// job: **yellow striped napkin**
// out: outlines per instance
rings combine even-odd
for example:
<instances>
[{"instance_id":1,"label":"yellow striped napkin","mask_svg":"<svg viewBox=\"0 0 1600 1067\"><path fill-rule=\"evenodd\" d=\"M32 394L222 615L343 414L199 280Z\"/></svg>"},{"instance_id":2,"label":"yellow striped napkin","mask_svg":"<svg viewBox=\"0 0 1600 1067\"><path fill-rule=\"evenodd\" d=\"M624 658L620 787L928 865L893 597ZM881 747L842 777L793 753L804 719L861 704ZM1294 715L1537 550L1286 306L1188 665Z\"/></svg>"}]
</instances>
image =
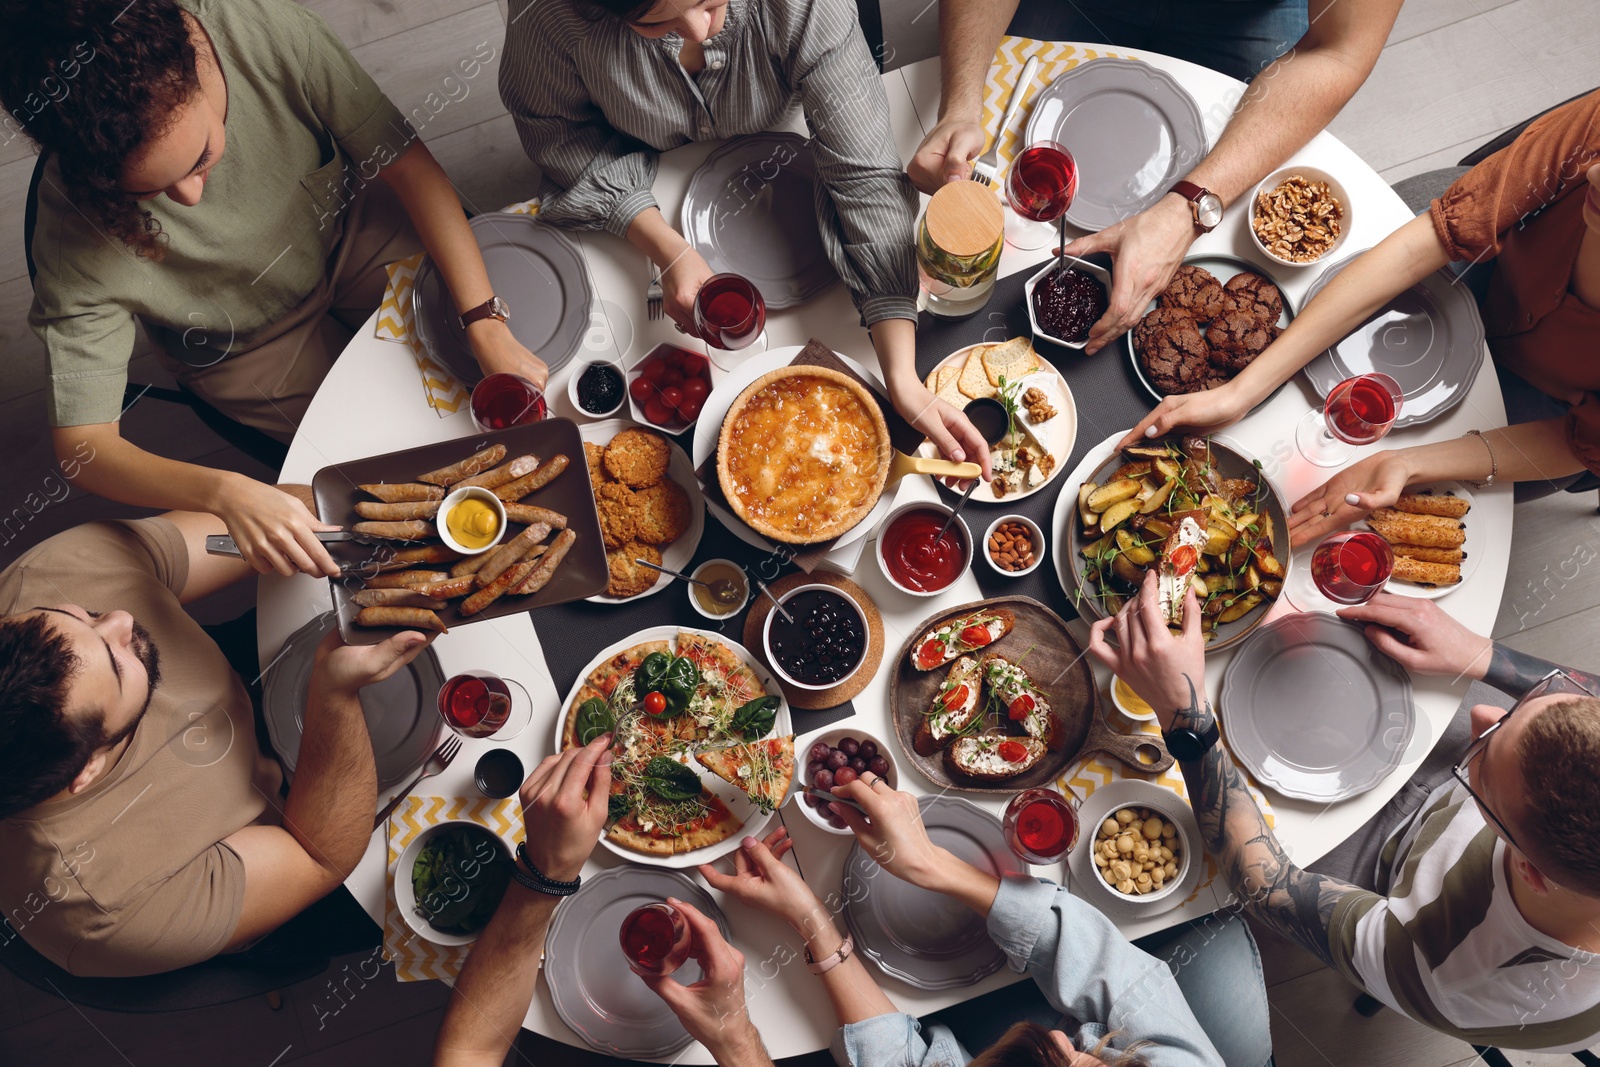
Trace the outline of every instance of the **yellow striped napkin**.
<instances>
[{"instance_id":1,"label":"yellow striped napkin","mask_svg":"<svg viewBox=\"0 0 1600 1067\"><path fill-rule=\"evenodd\" d=\"M470 398L470 390L455 378L449 369L430 357L420 343L413 328L412 294L416 275L427 253L419 253L387 265L388 280L375 331L376 338L407 344L420 371L427 401L439 417L443 418L457 411ZM522 214L538 214L539 200L533 200L511 205L501 210Z\"/></svg>"},{"instance_id":2,"label":"yellow striped napkin","mask_svg":"<svg viewBox=\"0 0 1600 1067\"><path fill-rule=\"evenodd\" d=\"M408 844L427 827L448 821L468 820L492 830L513 851L525 838L518 796L497 800L478 798L407 797L390 817L389 829L383 951L384 959L394 963L396 979L403 982L457 977L472 946L446 946L435 944L417 935L401 916L396 903L393 886L397 861Z\"/></svg>"},{"instance_id":3,"label":"yellow striped napkin","mask_svg":"<svg viewBox=\"0 0 1600 1067\"><path fill-rule=\"evenodd\" d=\"M1153 777L1139 774L1118 761L1096 755L1071 768L1068 773L1057 781L1057 788L1066 796L1069 792L1081 801L1086 800L1095 790L1112 782L1127 779L1148 781L1172 791L1187 802L1187 785L1176 763L1164 773ZM1265 794L1246 773L1249 789L1263 813L1264 820L1270 828L1275 826L1275 816ZM1219 870L1209 851L1205 854L1206 868L1205 874L1185 903L1192 900L1216 878ZM1155 721L1137 723L1134 731L1120 731L1160 736L1161 730ZM1082 827L1081 834L1092 835L1094 827ZM1102 694L1102 706L1110 706L1109 698ZM1111 728L1118 729L1114 721Z\"/></svg>"},{"instance_id":4,"label":"yellow striped napkin","mask_svg":"<svg viewBox=\"0 0 1600 1067\"><path fill-rule=\"evenodd\" d=\"M1105 57L1128 59L1138 58L1095 48L1082 48L1069 44L1009 36L1003 36L989 71L984 94L983 119L985 130L994 130L998 125L1023 66L1030 57L1038 56L1040 62L1037 74L1025 93L1022 106L1002 140L999 153L1000 169L1002 174L1014 153L1024 145L1026 128L1033 100L1041 89L1060 75L1084 62Z\"/></svg>"}]
</instances>

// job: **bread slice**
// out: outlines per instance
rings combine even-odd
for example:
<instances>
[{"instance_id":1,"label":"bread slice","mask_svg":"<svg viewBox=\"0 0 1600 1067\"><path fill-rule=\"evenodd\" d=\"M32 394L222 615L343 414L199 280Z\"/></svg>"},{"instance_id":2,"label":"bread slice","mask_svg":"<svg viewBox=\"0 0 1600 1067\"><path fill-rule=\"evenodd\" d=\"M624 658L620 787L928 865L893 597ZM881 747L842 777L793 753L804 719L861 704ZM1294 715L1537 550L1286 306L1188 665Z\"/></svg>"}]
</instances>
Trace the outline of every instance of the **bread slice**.
<instances>
[{"instance_id":1,"label":"bread slice","mask_svg":"<svg viewBox=\"0 0 1600 1067\"><path fill-rule=\"evenodd\" d=\"M1043 759L1048 750L1044 742L1032 737L1014 737L992 734L961 737L945 750L945 765L952 775L977 781L996 782L1013 778L1031 769ZM1012 761L1001 754L1015 755L1019 748L1024 756L1020 761Z\"/></svg>"},{"instance_id":2,"label":"bread slice","mask_svg":"<svg viewBox=\"0 0 1600 1067\"><path fill-rule=\"evenodd\" d=\"M983 362L983 356L990 346L977 346L970 351L959 375L958 386L960 393L970 399L976 399L995 396L998 391L995 385L989 381Z\"/></svg>"},{"instance_id":3,"label":"bread slice","mask_svg":"<svg viewBox=\"0 0 1600 1067\"><path fill-rule=\"evenodd\" d=\"M1021 666L996 653L990 653L983 658L983 678L1008 719L1015 723L1030 736L1040 741L1053 751L1064 743L1064 734L1045 693ZM1012 706L1022 700L1016 711Z\"/></svg>"},{"instance_id":4,"label":"bread slice","mask_svg":"<svg viewBox=\"0 0 1600 1067\"><path fill-rule=\"evenodd\" d=\"M1015 623L1015 614L1007 609L988 609L977 611L945 622L925 632L911 652L912 665L919 670L933 670L965 654L994 643L1010 633ZM970 643L963 638L962 632L969 627L983 625L989 633L989 639L980 643Z\"/></svg>"},{"instance_id":5,"label":"bread slice","mask_svg":"<svg viewBox=\"0 0 1600 1067\"><path fill-rule=\"evenodd\" d=\"M1014 381L1039 368L1039 361L1031 346L1031 340L1027 337L1019 337L991 347L983 354L982 361L987 379L992 386L999 387L1001 376Z\"/></svg>"},{"instance_id":6,"label":"bread slice","mask_svg":"<svg viewBox=\"0 0 1600 1067\"><path fill-rule=\"evenodd\" d=\"M945 680L935 692L918 726L913 744L918 754L929 755L948 744L971 724L981 713L982 677L978 660L971 656L961 656L953 662Z\"/></svg>"}]
</instances>

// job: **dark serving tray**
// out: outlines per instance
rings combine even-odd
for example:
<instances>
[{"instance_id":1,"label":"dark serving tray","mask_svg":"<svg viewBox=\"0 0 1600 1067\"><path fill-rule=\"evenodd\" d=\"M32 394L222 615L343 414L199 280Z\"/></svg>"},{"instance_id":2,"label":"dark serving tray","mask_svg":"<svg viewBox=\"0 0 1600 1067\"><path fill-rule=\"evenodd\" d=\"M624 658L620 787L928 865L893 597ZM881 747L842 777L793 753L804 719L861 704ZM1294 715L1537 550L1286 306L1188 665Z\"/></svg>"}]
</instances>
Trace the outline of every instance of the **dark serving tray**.
<instances>
[{"instance_id":1,"label":"dark serving tray","mask_svg":"<svg viewBox=\"0 0 1600 1067\"><path fill-rule=\"evenodd\" d=\"M577 537L549 584L533 596L503 596L477 615L462 616L458 599L437 613L448 628L583 599L603 591L609 581L608 565L580 433L571 419L553 418L535 423L328 466L316 473L311 486L322 521L348 527L360 520L353 505L370 498L357 487L365 483L414 481L417 475L454 463L498 442L505 444L507 459L530 452L547 461L560 453L570 460L565 472L523 501L564 514ZM398 630L357 626L353 620L359 609L349 598L364 586L363 578L355 574L330 581L341 637L349 644L376 644ZM326 545L336 562L362 563L381 550L365 544L346 542ZM401 542L386 542L396 547L409 547Z\"/></svg>"}]
</instances>

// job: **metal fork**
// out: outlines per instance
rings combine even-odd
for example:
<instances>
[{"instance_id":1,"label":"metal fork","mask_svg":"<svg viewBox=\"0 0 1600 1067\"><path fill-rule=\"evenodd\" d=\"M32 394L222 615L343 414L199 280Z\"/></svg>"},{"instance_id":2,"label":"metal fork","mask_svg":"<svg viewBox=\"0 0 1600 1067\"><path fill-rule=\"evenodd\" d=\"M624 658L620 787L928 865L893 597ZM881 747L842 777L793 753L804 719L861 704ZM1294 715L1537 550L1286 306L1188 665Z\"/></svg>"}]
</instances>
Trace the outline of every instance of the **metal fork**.
<instances>
[{"instance_id":1,"label":"metal fork","mask_svg":"<svg viewBox=\"0 0 1600 1067\"><path fill-rule=\"evenodd\" d=\"M429 757L416 777L399 792L391 800L377 815L374 825L375 830L382 827L392 813L398 806L424 778L436 775L446 769L460 751L462 743L459 737L452 735L439 746Z\"/></svg>"},{"instance_id":2,"label":"metal fork","mask_svg":"<svg viewBox=\"0 0 1600 1067\"><path fill-rule=\"evenodd\" d=\"M651 276L646 295L648 319L653 321L660 320L664 313L664 291L661 278L661 272L658 266L651 262Z\"/></svg>"},{"instance_id":3,"label":"metal fork","mask_svg":"<svg viewBox=\"0 0 1600 1067\"><path fill-rule=\"evenodd\" d=\"M1005 133L1020 106L1027 87L1031 83L1038 66L1038 56L1032 56L1027 61L1016 83L992 143L986 152L973 162L971 179L987 186L992 185L998 176L998 152Z\"/></svg>"}]
</instances>

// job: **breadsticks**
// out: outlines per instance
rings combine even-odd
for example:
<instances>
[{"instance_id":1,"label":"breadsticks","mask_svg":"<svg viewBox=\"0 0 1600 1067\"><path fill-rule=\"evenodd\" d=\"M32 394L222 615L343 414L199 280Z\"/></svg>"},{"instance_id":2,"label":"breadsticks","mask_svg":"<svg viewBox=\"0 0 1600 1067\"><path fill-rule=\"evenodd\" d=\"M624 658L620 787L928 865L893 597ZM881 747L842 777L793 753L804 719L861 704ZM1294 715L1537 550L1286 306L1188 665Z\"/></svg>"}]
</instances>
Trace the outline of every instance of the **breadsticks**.
<instances>
[{"instance_id":1,"label":"breadsticks","mask_svg":"<svg viewBox=\"0 0 1600 1067\"><path fill-rule=\"evenodd\" d=\"M467 478L485 471L502 461L506 453L504 444L497 443L459 462L419 475L416 481L444 487L450 487Z\"/></svg>"},{"instance_id":2,"label":"breadsticks","mask_svg":"<svg viewBox=\"0 0 1600 1067\"><path fill-rule=\"evenodd\" d=\"M1368 525L1392 543L1404 543L1446 548L1458 547L1464 543L1465 534L1460 521L1437 516L1406 513L1393 508L1379 508L1367 519Z\"/></svg>"},{"instance_id":3,"label":"breadsticks","mask_svg":"<svg viewBox=\"0 0 1600 1067\"><path fill-rule=\"evenodd\" d=\"M1466 556L1464 518L1472 506L1468 500L1452 493L1408 492L1400 496L1393 507L1376 509L1367 520L1368 526L1389 542L1395 556L1393 579L1428 586L1452 586L1462 581L1461 565Z\"/></svg>"}]
</instances>

